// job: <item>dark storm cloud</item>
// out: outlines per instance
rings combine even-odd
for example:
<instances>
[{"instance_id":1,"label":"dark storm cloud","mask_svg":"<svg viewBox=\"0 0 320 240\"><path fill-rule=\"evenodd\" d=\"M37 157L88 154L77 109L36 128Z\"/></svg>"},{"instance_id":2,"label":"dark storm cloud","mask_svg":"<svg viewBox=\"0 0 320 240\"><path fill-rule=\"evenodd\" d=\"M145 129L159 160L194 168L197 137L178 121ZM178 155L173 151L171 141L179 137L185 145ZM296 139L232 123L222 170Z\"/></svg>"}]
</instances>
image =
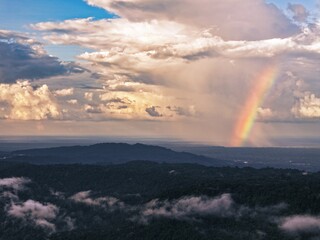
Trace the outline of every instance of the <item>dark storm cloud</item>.
<instances>
[{"instance_id":1,"label":"dark storm cloud","mask_svg":"<svg viewBox=\"0 0 320 240\"><path fill-rule=\"evenodd\" d=\"M19 79L24 79L33 80L75 72L84 71L84 69L79 68L71 64L65 65L56 57L50 56L45 52L41 44L31 39L12 32L0 31L0 83L13 83Z\"/></svg>"},{"instance_id":2,"label":"dark storm cloud","mask_svg":"<svg viewBox=\"0 0 320 240\"><path fill-rule=\"evenodd\" d=\"M145 109L145 110L150 116L155 117L162 117L162 114L161 114L157 111L157 107L153 106L151 107Z\"/></svg>"}]
</instances>

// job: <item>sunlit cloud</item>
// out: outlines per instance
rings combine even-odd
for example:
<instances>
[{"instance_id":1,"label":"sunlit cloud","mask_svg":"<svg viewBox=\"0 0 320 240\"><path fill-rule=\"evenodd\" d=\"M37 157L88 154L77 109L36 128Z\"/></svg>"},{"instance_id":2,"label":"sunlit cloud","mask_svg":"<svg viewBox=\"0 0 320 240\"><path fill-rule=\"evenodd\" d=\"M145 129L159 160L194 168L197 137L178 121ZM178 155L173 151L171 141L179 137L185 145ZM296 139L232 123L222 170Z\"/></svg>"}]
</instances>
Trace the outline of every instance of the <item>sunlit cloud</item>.
<instances>
[{"instance_id":1,"label":"sunlit cloud","mask_svg":"<svg viewBox=\"0 0 320 240\"><path fill-rule=\"evenodd\" d=\"M25 81L26 82L19 82L15 84L0 84L0 103L4 104L3 112L0 112L0 117L5 119L22 120L32 120L53 119L57 119L61 116L61 112L59 106L56 102L55 98L46 84L34 89L29 82Z\"/></svg>"},{"instance_id":2,"label":"sunlit cloud","mask_svg":"<svg viewBox=\"0 0 320 240\"><path fill-rule=\"evenodd\" d=\"M265 131L266 123L280 135L288 133L283 128L279 129L277 123L286 123L293 129L293 124L319 120L317 103L320 93L320 85L315 77L319 74L318 63L320 55L320 24L310 9L301 4L289 4L286 14L275 5L261 0L238 0L221 2L216 0L187 1L109 0L86 0L87 4L114 13L116 17L108 19L97 19L93 17L34 23L30 26L48 44L54 45L77 46L84 50L75 56L76 63L65 63L57 58L49 57L40 42L13 32L2 32L7 44L9 39L14 38L17 44L21 44L34 55L46 57L65 70L48 76L24 77L30 81L37 79L38 85L31 83L36 90L45 85L50 89L50 99L55 108L45 107L38 105L40 116L30 117L25 109L18 117L17 108L8 100L3 100L0 104L0 113L3 119L52 119L66 121L118 121L118 125L126 125L132 129L135 121L156 121L160 130L171 124L170 134L189 140L191 136L200 141L220 142L224 145L234 142L240 145L252 142L258 144L269 144L268 135L273 131ZM276 73L271 84L248 111L244 109L251 97L255 96L263 73L272 66ZM250 119L246 132L234 134L241 119ZM9 82L15 85L16 77ZM144 129L135 130L148 134ZM211 137L205 129L210 129ZM251 9L249 15L246 9ZM232 141L236 138L242 140ZM88 124L89 129L93 126Z\"/></svg>"},{"instance_id":3,"label":"sunlit cloud","mask_svg":"<svg viewBox=\"0 0 320 240\"><path fill-rule=\"evenodd\" d=\"M305 215L294 215L296 216L291 216L283 219L283 220L280 225L280 229L290 234L294 234L313 233L319 233L320 231L320 221L319 217L315 216Z\"/></svg>"}]
</instances>

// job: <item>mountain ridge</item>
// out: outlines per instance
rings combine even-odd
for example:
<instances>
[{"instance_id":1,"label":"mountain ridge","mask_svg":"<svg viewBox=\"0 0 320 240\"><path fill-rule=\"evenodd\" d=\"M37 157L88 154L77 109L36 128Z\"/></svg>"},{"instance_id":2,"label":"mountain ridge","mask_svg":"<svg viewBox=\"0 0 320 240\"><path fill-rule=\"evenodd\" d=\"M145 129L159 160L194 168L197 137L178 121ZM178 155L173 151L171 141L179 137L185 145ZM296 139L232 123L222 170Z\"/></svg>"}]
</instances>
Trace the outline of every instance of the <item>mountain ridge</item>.
<instances>
[{"instance_id":1,"label":"mountain ridge","mask_svg":"<svg viewBox=\"0 0 320 240\"><path fill-rule=\"evenodd\" d=\"M82 145L47 148L31 149L14 151L10 153L10 159L13 161L18 161L36 164L59 164L63 163L68 164L73 163L96 164L115 164L124 163L137 160L141 160L157 162L176 163L195 163L207 166L230 166L233 164L228 161L212 158L187 152L179 152L161 146L149 145L138 143L134 144L120 143L99 143L94 145L82 146Z\"/></svg>"}]
</instances>

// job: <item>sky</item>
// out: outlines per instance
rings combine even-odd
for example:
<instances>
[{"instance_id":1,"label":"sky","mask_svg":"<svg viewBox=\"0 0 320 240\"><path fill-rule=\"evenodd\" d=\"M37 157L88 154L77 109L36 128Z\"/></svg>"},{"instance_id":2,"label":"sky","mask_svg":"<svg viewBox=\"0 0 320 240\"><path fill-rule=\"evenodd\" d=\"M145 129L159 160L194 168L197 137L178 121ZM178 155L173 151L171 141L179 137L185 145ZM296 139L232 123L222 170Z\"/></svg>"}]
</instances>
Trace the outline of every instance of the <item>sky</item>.
<instances>
[{"instance_id":1,"label":"sky","mask_svg":"<svg viewBox=\"0 0 320 240\"><path fill-rule=\"evenodd\" d=\"M316 0L231 0L227 1L213 0L59 0L0 0L0 136L82 136L172 139L227 146L270 146L298 144L303 147L314 146L314 142L320 141L320 2Z\"/></svg>"}]
</instances>

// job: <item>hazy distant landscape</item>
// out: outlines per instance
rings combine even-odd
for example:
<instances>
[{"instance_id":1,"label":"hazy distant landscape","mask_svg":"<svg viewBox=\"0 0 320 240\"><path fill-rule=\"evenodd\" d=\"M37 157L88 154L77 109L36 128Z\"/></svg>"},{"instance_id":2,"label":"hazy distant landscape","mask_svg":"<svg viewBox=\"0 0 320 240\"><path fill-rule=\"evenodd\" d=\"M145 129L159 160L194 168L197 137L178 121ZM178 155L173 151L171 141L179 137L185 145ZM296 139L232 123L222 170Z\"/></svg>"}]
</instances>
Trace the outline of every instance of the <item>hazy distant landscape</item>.
<instances>
[{"instance_id":1,"label":"hazy distant landscape","mask_svg":"<svg viewBox=\"0 0 320 240\"><path fill-rule=\"evenodd\" d=\"M145 146L161 146L166 149L175 151L178 157L180 152L190 153L196 155L194 159L189 155L187 160L183 154L176 161L167 159L169 161L195 163L207 165L214 165L215 161L223 165L246 167L264 168L266 167L299 169L309 171L320 171L320 148L284 147L227 147L211 146L197 143L193 143L174 141L169 142L164 140L141 139ZM63 151L69 149L69 152L75 155L69 157L75 157L78 153L77 149L67 148L75 146L82 147L93 145L98 141L102 142L108 140L108 137L99 139L95 138L73 138L69 137L63 138L50 138L46 137L40 138L34 137L29 139L21 138L0 138L0 154L16 158L22 154L37 156L45 155L45 151L40 149L55 148L50 153L48 157L58 160L57 155L61 156L65 155ZM132 160L157 160L152 157L154 153L152 148L148 149L150 153L148 158L145 154L142 158L130 152L126 154L126 147L137 144L137 139L134 139L125 141L130 145L122 145L123 149L121 151L121 142L125 139L119 138L113 138L108 141L119 143L119 153L124 154L123 160L127 161ZM113 146L105 146L98 149L93 149L85 154L93 155L96 154L96 159L90 162L99 162L101 158L106 158L105 154L112 158L109 154ZM113 161L117 162L117 159L108 159L109 163ZM78 158L71 161L81 162ZM24 151L22 150L39 149L32 151ZM165 154L174 154L169 151ZM58 149L61 145L65 148ZM63 159L57 162L63 163ZM166 150L158 148L156 150ZM35 163L33 159L29 161ZM82 158L88 158L86 155ZM26 161L21 158L20 161Z\"/></svg>"},{"instance_id":2,"label":"hazy distant landscape","mask_svg":"<svg viewBox=\"0 0 320 240\"><path fill-rule=\"evenodd\" d=\"M186 240L190 239L235 240L279 239L290 240L302 239L311 240L317 239L320 233L320 205L318 205L320 188L320 173L316 172L318 168L319 149L251 148L230 148L166 143L162 145L172 145L175 150L158 146L142 144L108 143L102 143L86 146L70 146L9 151L0 152L0 240L7 240L84 240L167 239ZM30 146L19 143L16 147ZM301 165L293 163L306 163Z\"/></svg>"},{"instance_id":3,"label":"hazy distant landscape","mask_svg":"<svg viewBox=\"0 0 320 240\"><path fill-rule=\"evenodd\" d=\"M188 147L180 147L174 148L181 151L187 151L191 152L195 154L201 155L212 158L221 159L228 161L231 161L242 166L254 167L259 168L271 167L278 168L288 168L304 170L311 171L320 171L320 148L296 148L292 147L288 148L279 148L274 147L264 148L253 148L243 147L239 148L223 147L197 146L190 146Z\"/></svg>"}]
</instances>

